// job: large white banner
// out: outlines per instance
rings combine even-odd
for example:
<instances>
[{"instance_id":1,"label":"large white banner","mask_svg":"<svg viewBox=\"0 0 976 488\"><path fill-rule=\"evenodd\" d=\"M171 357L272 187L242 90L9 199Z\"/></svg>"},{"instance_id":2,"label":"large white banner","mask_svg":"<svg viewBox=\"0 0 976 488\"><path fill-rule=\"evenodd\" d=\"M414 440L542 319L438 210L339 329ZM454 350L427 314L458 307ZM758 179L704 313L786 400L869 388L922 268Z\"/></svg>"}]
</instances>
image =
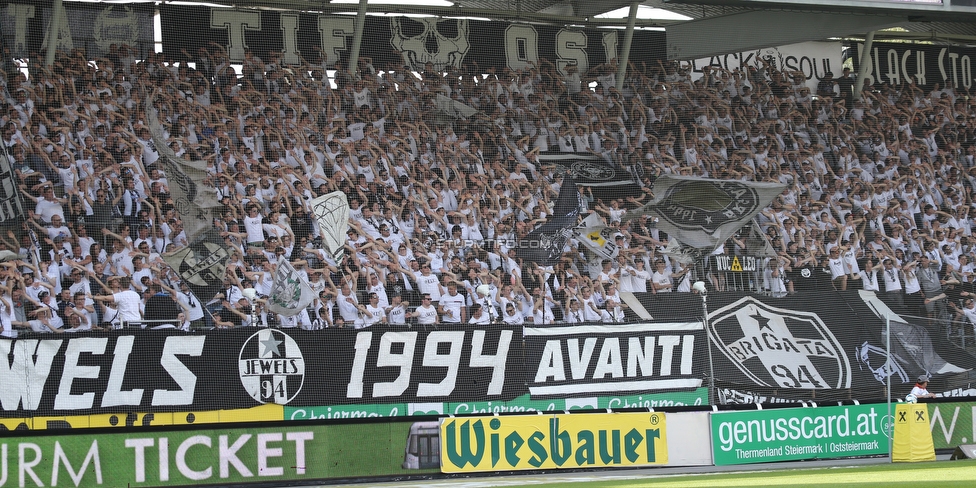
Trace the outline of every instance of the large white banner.
<instances>
[{"instance_id":1,"label":"large white banner","mask_svg":"<svg viewBox=\"0 0 976 488\"><path fill-rule=\"evenodd\" d=\"M835 77L840 76L842 69L842 42L804 42L784 46L732 53L694 60L690 62L692 68L691 75L693 80L700 79L703 75L702 67L710 66L730 70L743 69L749 66L762 67L761 59L769 60L778 69L785 71L802 71L807 79L807 85L814 94L818 81L829 72Z\"/></svg>"}]
</instances>

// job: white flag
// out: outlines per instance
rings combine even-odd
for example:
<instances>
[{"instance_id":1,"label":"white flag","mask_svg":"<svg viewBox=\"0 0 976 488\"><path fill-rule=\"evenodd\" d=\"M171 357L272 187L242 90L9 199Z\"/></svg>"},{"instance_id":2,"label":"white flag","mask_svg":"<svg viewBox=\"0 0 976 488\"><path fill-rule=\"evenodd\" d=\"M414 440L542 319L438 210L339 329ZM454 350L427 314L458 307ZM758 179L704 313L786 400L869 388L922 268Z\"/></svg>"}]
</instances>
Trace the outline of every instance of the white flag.
<instances>
[{"instance_id":1,"label":"white flag","mask_svg":"<svg viewBox=\"0 0 976 488\"><path fill-rule=\"evenodd\" d=\"M348 222L350 208L345 194L340 191L335 191L312 200L313 212L319 225L326 250L331 254L337 264L341 263L344 252L344 245L349 222Z\"/></svg>"},{"instance_id":2,"label":"white flag","mask_svg":"<svg viewBox=\"0 0 976 488\"><path fill-rule=\"evenodd\" d=\"M588 249L601 259L615 259L619 253L619 249L615 241L615 237L619 230L601 225L590 227L579 227L575 229L576 239Z\"/></svg>"},{"instance_id":3,"label":"white flag","mask_svg":"<svg viewBox=\"0 0 976 488\"><path fill-rule=\"evenodd\" d=\"M168 188L175 207L183 222L185 234L189 242L193 242L213 228L216 211L223 206L220 202L215 188L202 183L208 176L206 161L189 161L178 157L168 144L156 110L149 96L146 103L146 121L152 137L152 143L160 157L155 164L164 171L168 182Z\"/></svg>"},{"instance_id":4,"label":"white flag","mask_svg":"<svg viewBox=\"0 0 976 488\"><path fill-rule=\"evenodd\" d=\"M286 316L292 316L297 314L315 300L315 293L306 281L287 260L281 260L276 269L271 293L267 302L270 311Z\"/></svg>"}]
</instances>

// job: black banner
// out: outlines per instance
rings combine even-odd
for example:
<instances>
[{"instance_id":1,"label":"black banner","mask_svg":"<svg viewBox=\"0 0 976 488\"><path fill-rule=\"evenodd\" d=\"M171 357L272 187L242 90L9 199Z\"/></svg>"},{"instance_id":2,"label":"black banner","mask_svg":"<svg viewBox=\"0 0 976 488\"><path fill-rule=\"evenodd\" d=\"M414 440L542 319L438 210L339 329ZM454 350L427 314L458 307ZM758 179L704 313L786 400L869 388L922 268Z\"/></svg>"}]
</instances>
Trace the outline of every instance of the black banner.
<instances>
[{"instance_id":1,"label":"black banner","mask_svg":"<svg viewBox=\"0 0 976 488\"><path fill-rule=\"evenodd\" d=\"M66 51L76 48L84 49L88 56L103 56L109 53L111 46L125 44L136 50L136 56L141 58L153 50L153 3L135 3L124 5L93 4L76 2L59 4L62 9L59 25L59 50ZM55 16L51 1L37 0L0 1L4 15L0 16L0 31L3 35L4 45L10 49L10 54L16 57L29 57L36 52L42 56L47 44L47 35L51 23Z\"/></svg>"},{"instance_id":2,"label":"black banner","mask_svg":"<svg viewBox=\"0 0 976 488\"><path fill-rule=\"evenodd\" d=\"M79 414L136 411L214 410L251 407L266 403L301 406L439 401L508 400L524 392L520 328L493 327L482 329L467 327L442 327L438 330L373 328L357 331L342 329L315 331L245 328L196 334L160 331L117 332L68 338L0 340L0 416Z\"/></svg>"},{"instance_id":3,"label":"black banner","mask_svg":"<svg viewBox=\"0 0 976 488\"><path fill-rule=\"evenodd\" d=\"M615 57L623 40L622 31L614 29L583 29L462 19L443 19L431 17L383 17L367 16L360 55L370 57L377 69L407 65L419 71L429 62L436 70L450 66L471 68L520 69L527 67L529 61L549 60L562 70L569 65L578 65L581 72ZM266 62L268 51L281 52L283 64L294 65L300 62L300 56L315 64L320 49L323 59L320 66L345 66L353 39L355 17L343 15L319 15L294 12L246 10L181 6L164 4L159 6L162 25L164 54L177 59L183 59L182 49L194 56L199 48L214 49L209 43L214 42L225 48L232 62L242 62L245 50L249 49ZM664 58L664 32L635 31L630 61L651 63Z\"/></svg>"},{"instance_id":4,"label":"black banner","mask_svg":"<svg viewBox=\"0 0 976 488\"><path fill-rule=\"evenodd\" d=\"M613 199L642 196L643 192L641 181L617 162L610 162L600 156L583 153L551 152L539 153L538 160L541 165L555 165L558 169L573 177L579 186L587 187L595 199L599 199L608 202Z\"/></svg>"},{"instance_id":5,"label":"black banner","mask_svg":"<svg viewBox=\"0 0 976 488\"><path fill-rule=\"evenodd\" d=\"M564 250L565 243L572 234L572 227L577 223L577 219L583 206L578 188L572 176L567 176L564 181L552 212L546 222L534 229L521 240L517 249L517 255L528 263L535 263L539 266L551 266L557 263Z\"/></svg>"},{"instance_id":6,"label":"black banner","mask_svg":"<svg viewBox=\"0 0 976 488\"><path fill-rule=\"evenodd\" d=\"M969 371L976 367L976 358L950 344L926 324L901 323L892 327L893 361L886 362L883 318L891 312L875 294L852 292L813 292L779 299L734 293L710 293L708 320L704 322L701 296L689 293L641 294L638 298L657 320L648 323L560 325L546 327L460 326L426 330L375 326L362 330L330 329L315 331L245 328L190 334L174 331L121 331L0 341L0 417L53 416L126 412L168 412L234 409L270 404L305 407L360 405L501 402L517 399L579 399L694 390L709 384L710 359L719 403L820 401L881 398L890 375L896 397L907 395L919 374L931 374L930 391L940 392L967 385Z\"/></svg>"},{"instance_id":7,"label":"black banner","mask_svg":"<svg viewBox=\"0 0 976 488\"><path fill-rule=\"evenodd\" d=\"M973 61L976 57L976 49L959 46L874 42L870 51L868 70L865 79L865 84L882 83L892 85L899 85L910 82L928 89L938 84L943 88L948 86L959 89L970 89L973 84ZM855 43L854 71L858 72L863 43Z\"/></svg>"},{"instance_id":8,"label":"black banner","mask_svg":"<svg viewBox=\"0 0 976 488\"><path fill-rule=\"evenodd\" d=\"M882 397L887 378L891 376L894 395L907 395L919 374L931 374L930 391L943 391L955 387L953 375L976 368L976 358L946 342L939 326L930 327L908 324L892 328L892 363L887 362L884 336L886 315L900 319L872 293L821 291L775 298L734 293L713 293L708 296L708 333L711 344L717 394L720 402L747 403L755 401L773 401L875 399ZM656 319L680 319L696 307L701 310L701 297L690 294L666 294L641 297L645 308L652 310Z\"/></svg>"},{"instance_id":9,"label":"black banner","mask_svg":"<svg viewBox=\"0 0 976 488\"><path fill-rule=\"evenodd\" d=\"M598 325L539 327L526 327L525 332L526 377L528 390L533 398L564 398L576 396L613 395L654 391L690 389L700 387L707 372L707 342L702 322L660 323L604 326Z\"/></svg>"},{"instance_id":10,"label":"black banner","mask_svg":"<svg viewBox=\"0 0 976 488\"><path fill-rule=\"evenodd\" d=\"M18 187L17 177L10 163L10 159L7 156L7 150L0 151L0 223L20 222L26 215L23 206L23 200Z\"/></svg>"}]
</instances>

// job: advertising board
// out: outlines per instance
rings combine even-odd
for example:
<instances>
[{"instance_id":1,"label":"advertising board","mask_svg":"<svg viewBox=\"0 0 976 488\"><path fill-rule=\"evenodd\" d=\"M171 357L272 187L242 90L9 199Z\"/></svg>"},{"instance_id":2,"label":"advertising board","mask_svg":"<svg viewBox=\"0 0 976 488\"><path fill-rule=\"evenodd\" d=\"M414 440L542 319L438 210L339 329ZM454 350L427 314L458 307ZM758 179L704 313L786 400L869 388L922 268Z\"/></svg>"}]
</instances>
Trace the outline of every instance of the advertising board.
<instances>
[{"instance_id":1,"label":"advertising board","mask_svg":"<svg viewBox=\"0 0 976 488\"><path fill-rule=\"evenodd\" d=\"M808 408L796 408L716 413L711 416L713 452L715 465L728 465L810 459L822 459L883 454L888 453L888 438L885 434L885 428L890 422L885 405L852 405L847 406Z\"/></svg>"},{"instance_id":2,"label":"advertising board","mask_svg":"<svg viewBox=\"0 0 976 488\"><path fill-rule=\"evenodd\" d=\"M640 395L624 395L577 398L560 398L541 400L531 398L528 393L508 401L496 400L438 403L412 403L345 405L329 405L305 407L284 406L284 420L307 420L344 419L390 417L424 415L458 415L596 410L637 408L650 408L703 405L708 403L708 388L702 387L689 391L678 391L662 393L648 393Z\"/></svg>"},{"instance_id":3,"label":"advertising board","mask_svg":"<svg viewBox=\"0 0 976 488\"><path fill-rule=\"evenodd\" d=\"M436 423L389 422L364 424L280 426L144 432L73 433L62 435L33 435L29 437L7 437L0 440L3 469L0 486L7 480L20 486L76 487L133 486L200 486L216 484L225 485L249 482L281 482L369 476L394 476L435 472L439 462L439 448Z\"/></svg>"},{"instance_id":4,"label":"advertising board","mask_svg":"<svg viewBox=\"0 0 976 488\"><path fill-rule=\"evenodd\" d=\"M585 468L666 464L668 459L665 413L581 414L450 418L440 419L441 457L441 471L447 473L570 468Z\"/></svg>"},{"instance_id":5,"label":"advertising board","mask_svg":"<svg viewBox=\"0 0 976 488\"><path fill-rule=\"evenodd\" d=\"M962 444L969 444L976 441L976 424L973 420L976 416L976 402L953 402L949 403L931 403L927 404L933 441L935 449L941 449L954 448Z\"/></svg>"},{"instance_id":6,"label":"advertising board","mask_svg":"<svg viewBox=\"0 0 976 488\"><path fill-rule=\"evenodd\" d=\"M138 412L105 413L86 415L72 415L25 417L0 417L0 431L102 428L113 427L125 428L132 427L157 427L225 423L254 422L275 422L284 420L283 407L279 405L268 404L244 409L207 410L177 412L156 412L150 413Z\"/></svg>"}]
</instances>

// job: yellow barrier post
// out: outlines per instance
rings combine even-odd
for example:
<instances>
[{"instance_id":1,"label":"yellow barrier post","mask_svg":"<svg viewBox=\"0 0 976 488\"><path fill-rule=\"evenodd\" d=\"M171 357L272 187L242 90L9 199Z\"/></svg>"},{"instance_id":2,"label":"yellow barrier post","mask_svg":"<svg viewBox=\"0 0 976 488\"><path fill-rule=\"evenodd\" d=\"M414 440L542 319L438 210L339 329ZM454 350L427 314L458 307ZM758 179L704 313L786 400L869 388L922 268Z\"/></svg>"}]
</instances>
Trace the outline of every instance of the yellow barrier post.
<instances>
[{"instance_id":1,"label":"yellow barrier post","mask_svg":"<svg viewBox=\"0 0 976 488\"><path fill-rule=\"evenodd\" d=\"M936 458L927 410L925 404L913 404L901 403L896 406L895 415L892 462L907 462L934 461Z\"/></svg>"}]
</instances>

